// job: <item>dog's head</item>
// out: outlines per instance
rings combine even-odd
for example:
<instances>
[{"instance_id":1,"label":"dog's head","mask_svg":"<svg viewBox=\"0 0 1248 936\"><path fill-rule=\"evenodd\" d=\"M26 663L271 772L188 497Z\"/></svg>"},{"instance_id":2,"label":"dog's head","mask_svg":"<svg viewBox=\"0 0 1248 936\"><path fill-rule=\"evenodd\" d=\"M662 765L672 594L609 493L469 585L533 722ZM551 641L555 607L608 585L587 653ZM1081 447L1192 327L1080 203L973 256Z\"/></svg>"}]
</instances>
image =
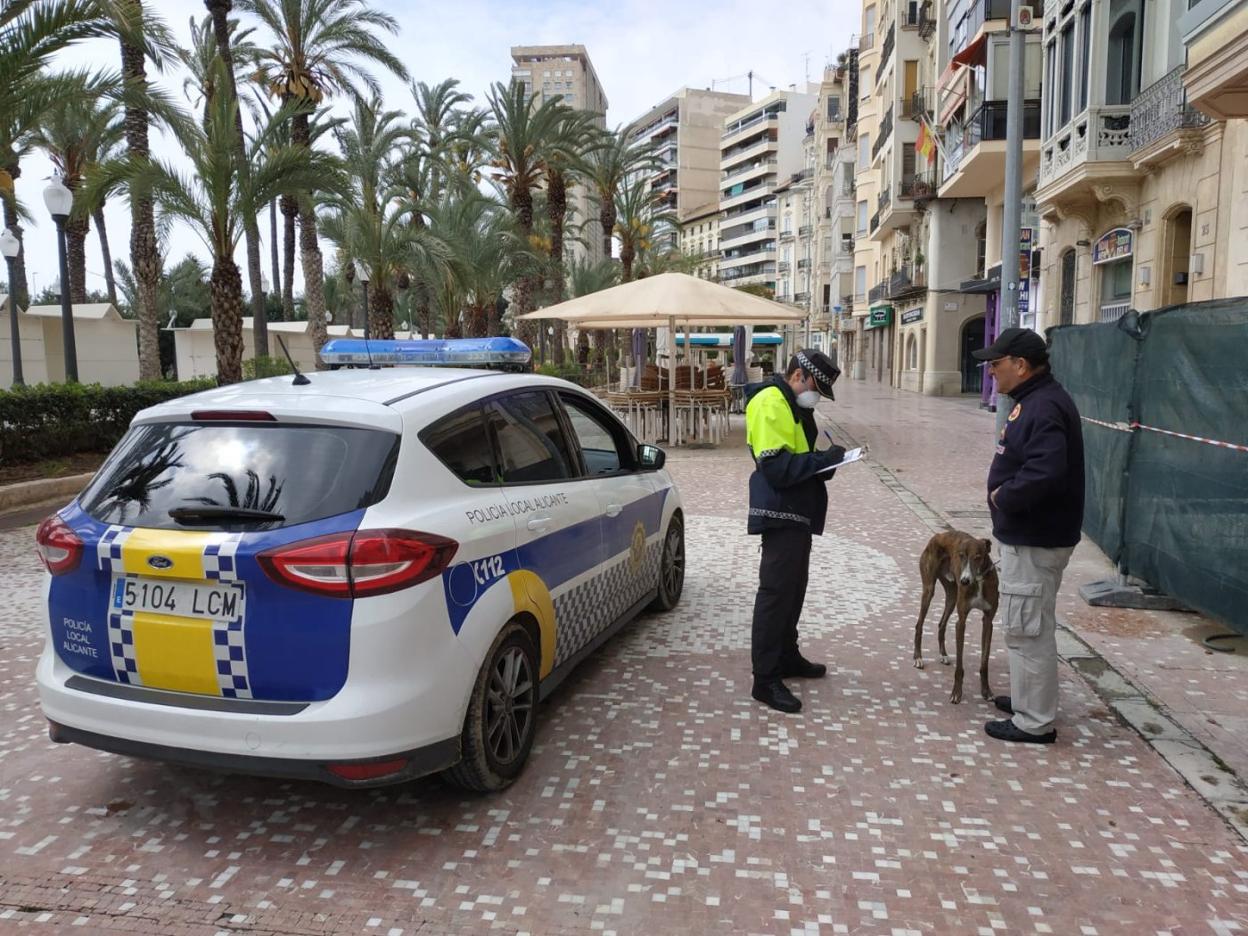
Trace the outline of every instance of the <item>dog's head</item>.
<instances>
[{"instance_id":1,"label":"dog's head","mask_svg":"<svg viewBox=\"0 0 1248 936\"><path fill-rule=\"evenodd\" d=\"M968 536L961 543L956 553L956 558L959 581L963 586L980 583L994 567L991 555L991 541L987 539L978 539Z\"/></svg>"}]
</instances>

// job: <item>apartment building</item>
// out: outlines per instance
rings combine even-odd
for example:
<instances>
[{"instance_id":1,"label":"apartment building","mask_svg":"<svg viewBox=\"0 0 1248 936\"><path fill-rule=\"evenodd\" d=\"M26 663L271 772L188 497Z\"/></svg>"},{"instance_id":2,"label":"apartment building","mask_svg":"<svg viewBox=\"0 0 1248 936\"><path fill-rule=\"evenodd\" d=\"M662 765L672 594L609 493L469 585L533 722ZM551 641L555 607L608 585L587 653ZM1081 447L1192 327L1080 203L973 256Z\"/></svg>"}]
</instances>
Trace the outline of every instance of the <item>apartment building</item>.
<instances>
[{"instance_id":1,"label":"apartment building","mask_svg":"<svg viewBox=\"0 0 1248 936\"><path fill-rule=\"evenodd\" d=\"M632 138L652 146L659 164L651 175L651 189L662 195L663 202L682 222L711 203L717 202L720 188L720 142L725 118L750 103L747 95L686 88L677 91L633 122ZM681 246L679 233L674 230L666 234L673 249Z\"/></svg>"},{"instance_id":2,"label":"apartment building","mask_svg":"<svg viewBox=\"0 0 1248 936\"><path fill-rule=\"evenodd\" d=\"M863 7L857 59L858 119L853 135L855 179L853 306L853 323L845 347L853 354L844 358L849 366L841 368L856 379L884 380L891 371L891 341L884 337L886 331L891 339L891 318L886 320L882 314L871 315L868 298L871 287L878 279L880 264L880 243L870 237L870 220L877 207L881 189L879 174L873 167L872 148L878 137L885 109L875 94L875 79L881 60L883 34L877 37L881 8L876 0L867 0Z\"/></svg>"},{"instance_id":3,"label":"apartment building","mask_svg":"<svg viewBox=\"0 0 1248 936\"><path fill-rule=\"evenodd\" d=\"M760 100L738 110L725 119L720 142L720 281L730 285L760 284L774 291L777 286L777 186L804 170L805 156L804 143L808 118L816 102L816 94L776 90Z\"/></svg>"},{"instance_id":4,"label":"apartment building","mask_svg":"<svg viewBox=\"0 0 1248 936\"><path fill-rule=\"evenodd\" d=\"M1041 310L1039 326L1115 320L1130 309L1146 310L1183 302L1248 294L1248 76L1248 14L1244 0L1086 0L1043 10L1044 84L1040 116L1041 139L1036 202L1042 219Z\"/></svg>"},{"instance_id":5,"label":"apartment building","mask_svg":"<svg viewBox=\"0 0 1248 936\"><path fill-rule=\"evenodd\" d=\"M605 129L608 102L587 50L582 44L541 46L516 46L511 48L512 66L511 81L523 84L529 98L540 102L559 95L567 106L597 114L596 124ZM572 225L584 225L583 242L570 241L570 248L574 256L598 260L602 258L602 238L597 220L598 210L586 186L578 185L570 189L568 201Z\"/></svg>"},{"instance_id":6,"label":"apartment building","mask_svg":"<svg viewBox=\"0 0 1248 936\"><path fill-rule=\"evenodd\" d=\"M719 274L719 225L720 211L717 196L713 201L688 211L681 222L680 228L681 252L694 260L693 274L706 280L717 281Z\"/></svg>"}]
</instances>

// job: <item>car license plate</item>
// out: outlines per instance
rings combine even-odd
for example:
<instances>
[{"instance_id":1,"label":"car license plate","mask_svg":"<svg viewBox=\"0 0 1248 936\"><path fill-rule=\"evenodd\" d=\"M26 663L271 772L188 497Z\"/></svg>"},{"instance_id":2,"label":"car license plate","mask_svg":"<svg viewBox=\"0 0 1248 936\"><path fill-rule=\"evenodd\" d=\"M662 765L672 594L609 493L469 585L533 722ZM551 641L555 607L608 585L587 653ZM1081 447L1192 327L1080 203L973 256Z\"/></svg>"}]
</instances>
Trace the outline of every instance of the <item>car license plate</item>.
<instances>
[{"instance_id":1,"label":"car license plate","mask_svg":"<svg viewBox=\"0 0 1248 936\"><path fill-rule=\"evenodd\" d=\"M113 579L111 610L147 613L220 621L240 620L244 617L245 591L242 583L208 582L201 583L126 576L120 576Z\"/></svg>"}]
</instances>

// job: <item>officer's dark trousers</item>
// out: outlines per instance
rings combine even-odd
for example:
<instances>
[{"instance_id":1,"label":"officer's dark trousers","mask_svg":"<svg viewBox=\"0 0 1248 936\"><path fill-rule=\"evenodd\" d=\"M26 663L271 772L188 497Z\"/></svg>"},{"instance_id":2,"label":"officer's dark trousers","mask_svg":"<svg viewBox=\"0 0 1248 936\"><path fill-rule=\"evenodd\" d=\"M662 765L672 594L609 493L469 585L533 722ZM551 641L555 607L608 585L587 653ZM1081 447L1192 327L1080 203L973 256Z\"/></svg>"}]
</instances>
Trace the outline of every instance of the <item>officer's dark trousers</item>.
<instances>
[{"instance_id":1,"label":"officer's dark trousers","mask_svg":"<svg viewBox=\"0 0 1248 936\"><path fill-rule=\"evenodd\" d=\"M795 527L766 530L762 535L762 551L759 586L755 602L752 631L752 663L754 677L760 679L780 678L786 663L791 663L798 654L797 627L807 587L812 537L807 529Z\"/></svg>"}]
</instances>

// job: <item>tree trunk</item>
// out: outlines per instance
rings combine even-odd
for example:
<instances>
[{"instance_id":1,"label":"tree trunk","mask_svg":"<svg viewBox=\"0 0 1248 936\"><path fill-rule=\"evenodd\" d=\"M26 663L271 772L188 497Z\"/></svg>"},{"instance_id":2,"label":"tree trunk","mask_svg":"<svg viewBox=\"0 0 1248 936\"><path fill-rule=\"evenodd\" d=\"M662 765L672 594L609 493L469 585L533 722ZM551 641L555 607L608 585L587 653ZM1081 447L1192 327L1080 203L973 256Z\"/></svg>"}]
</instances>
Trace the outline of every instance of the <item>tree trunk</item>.
<instances>
[{"instance_id":1,"label":"tree trunk","mask_svg":"<svg viewBox=\"0 0 1248 936\"><path fill-rule=\"evenodd\" d=\"M224 66L226 90L234 106L236 169L239 183L245 186L250 182L250 166L247 159L245 139L237 91L232 50L232 39L229 28L229 13L232 7L232 0L205 0L205 5L211 16L218 53ZM243 210L243 217L246 253L254 332L254 352L257 357L267 357L269 353L267 322L261 268L259 231L255 211Z\"/></svg>"},{"instance_id":2,"label":"tree trunk","mask_svg":"<svg viewBox=\"0 0 1248 936\"><path fill-rule=\"evenodd\" d=\"M284 300L285 295L283 291L283 278L281 274L277 214L277 199L269 203L270 225L270 244L272 279L272 293L283 297L283 320L290 321Z\"/></svg>"},{"instance_id":3,"label":"tree trunk","mask_svg":"<svg viewBox=\"0 0 1248 936\"><path fill-rule=\"evenodd\" d=\"M29 294L27 284L23 235L14 197L3 199L3 213L5 225L22 244L17 257L13 261L13 283L16 294L14 298L20 308L29 308ZM8 153L8 159L2 167L14 182L14 188L21 173L19 161L12 153ZM6 280L3 286L5 292L8 292L10 283Z\"/></svg>"},{"instance_id":4,"label":"tree trunk","mask_svg":"<svg viewBox=\"0 0 1248 936\"><path fill-rule=\"evenodd\" d=\"M297 203L293 197L284 195L280 199L280 206L283 217L283 276L281 280L281 288L283 315L285 322L294 320L293 282L296 248L296 222L298 214Z\"/></svg>"},{"instance_id":5,"label":"tree trunk","mask_svg":"<svg viewBox=\"0 0 1248 936\"><path fill-rule=\"evenodd\" d=\"M156 380L162 377L159 344L159 321L158 298L162 264L156 232L153 201L150 195L131 184L130 200L132 216L130 246L132 271L137 284L138 308L139 367L141 380ZM127 88L134 99L141 100L148 93L143 46L121 41L122 74ZM129 102L125 108L125 133L128 152L133 159L147 159L150 155L148 135L149 112ZM129 8L128 13L137 23L142 16L140 0L119 0Z\"/></svg>"},{"instance_id":6,"label":"tree trunk","mask_svg":"<svg viewBox=\"0 0 1248 936\"><path fill-rule=\"evenodd\" d=\"M470 304L467 310L465 326L465 336L470 338L485 337L490 329L489 316L489 306L478 304Z\"/></svg>"},{"instance_id":7,"label":"tree trunk","mask_svg":"<svg viewBox=\"0 0 1248 936\"><path fill-rule=\"evenodd\" d=\"M215 258L210 280L211 308L219 384L227 384L241 381L243 349L242 321L245 310L240 271L231 256Z\"/></svg>"},{"instance_id":8,"label":"tree trunk","mask_svg":"<svg viewBox=\"0 0 1248 936\"><path fill-rule=\"evenodd\" d=\"M379 288L374 284L370 284L369 320L370 332L370 337L378 339L394 339L394 297L386 287Z\"/></svg>"},{"instance_id":9,"label":"tree trunk","mask_svg":"<svg viewBox=\"0 0 1248 936\"><path fill-rule=\"evenodd\" d=\"M93 217L100 245L109 302L116 307L118 302L117 298L115 276L104 216L103 207L99 206L93 213Z\"/></svg>"},{"instance_id":10,"label":"tree trunk","mask_svg":"<svg viewBox=\"0 0 1248 936\"><path fill-rule=\"evenodd\" d=\"M564 251L564 235L567 212L567 179L563 172L547 171L547 213L551 226L552 237L549 255L551 287L550 301L552 305L563 300L565 286ZM557 321L553 345L554 361L561 367L565 363L566 322Z\"/></svg>"},{"instance_id":11,"label":"tree trunk","mask_svg":"<svg viewBox=\"0 0 1248 936\"><path fill-rule=\"evenodd\" d=\"M603 199L602 205L600 209L599 220L602 228L603 244L603 255L605 259L613 259L613 237L616 215L614 204L611 199Z\"/></svg>"},{"instance_id":12,"label":"tree trunk","mask_svg":"<svg viewBox=\"0 0 1248 936\"><path fill-rule=\"evenodd\" d=\"M533 231L533 200L531 192L518 190L512 193L511 204L524 244L528 245ZM514 315L518 317L533 310L533 298L537 284L536 279L532 274L524 274L519 277L515 285L515 304ZM536 340L536 323L532 321L516 321L516 337L532 348Z\"/></svg>"},{"instance_id":13,"label":"tree trunk","mask_svg":"<svg viewBox=\"0 0 1248 936\"><path fill-rule=\"evenodd\" d=\"M87 302L86 271L86 240L89 233L90 224L88 218L72 214L65 222L66 242L69 276L69 287L71 303L82 304Z\"/></svg>"},{"instance_id":14,"label":"tree trunk","mask_svg":"<svg viewBox=\"0 0 1248 936\"><path fill-rule=\"evenodd\" d=\"M322 258L319 248L315 210L310 194L299 211L301 259L304 281L304 294L309 326L307 330L317 353L327 340L326 315ZM292 120L292 141L296 146L310 147L309 115L305 112L296 114ZM318 368L323 367L318 357Z\"/></svg>"}]
</instances>

